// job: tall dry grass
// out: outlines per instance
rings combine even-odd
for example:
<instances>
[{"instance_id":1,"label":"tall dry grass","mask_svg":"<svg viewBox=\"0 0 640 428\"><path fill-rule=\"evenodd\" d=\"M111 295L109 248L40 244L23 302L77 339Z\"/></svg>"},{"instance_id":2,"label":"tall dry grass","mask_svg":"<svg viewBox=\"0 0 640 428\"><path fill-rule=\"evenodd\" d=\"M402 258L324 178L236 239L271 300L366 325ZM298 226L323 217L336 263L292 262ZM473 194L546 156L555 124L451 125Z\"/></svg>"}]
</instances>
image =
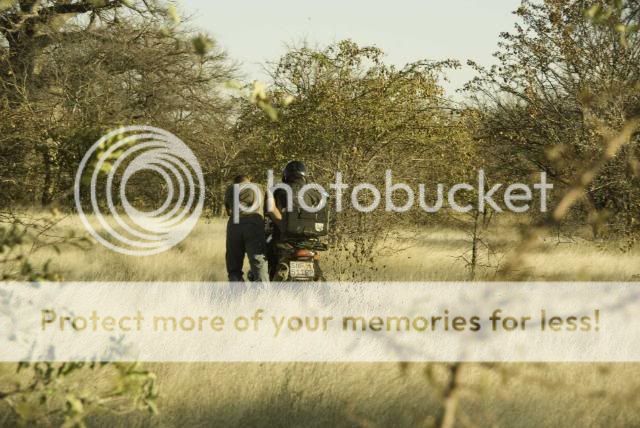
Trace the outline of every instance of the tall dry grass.
<instances>
[{"instance_id":1,"label":"tall dry grass","mask_svg":"<svg viewBox=\"0 0 640 428\"><path fill-rule=\"evenodd\" d=\"M52 250L39 252L32 259L37 262L52 260L51 267L62 275L65 280L94 281L226 281L224 260L226 221L219 219L202 219L189 236L170 251L149 257L131 257L114 252L98 244L86 249L71 248L58 255ZM469 279L466 263L458 257L470 249L469 236L463 231L447 227L432 226L402 234L395 241L387 242L375 262L376 272L367 272L370 266L354 266L351 260L330 251L322 255L329 280L336 279L332 271L338 262L349 264L348 269L352 271L361 269L364 279L383 281L457 281ZM640 278L640 249L624 253L619 250L616 242L593 241L586 238L588 234L572 233L572 236L546 236L542 244L527 254L523 268L528 269L528 279L555 281L628 281ZM476 279L492 280L506 253L516 245L519 236L515 225L508 221L497 223L488 230L484 238L493 253L487 260L487 248L481 248L481 265ZM59 222L59 230L83 233L81 222L73 215Z\"/></svg>"},{"instance_id":2,"label":"tall dry grass","mask_svg":"<svg viewBox=\"0 0 640 428\"><path fill-rule=\"evenodd\" d=\"M89 426L111 427L116 426L283 426L396 427L431 426L441 410L441 394L449 370L444 364L420 364L204 363L182 364L157 363L147 365L157 374L160 390L159 415L135 414L124 416L105 414L93 415L88 419ZM640 412L636 400L640 385L640 366L632 364L466 364L462 368L459 406L456 418L459 427L510 426L532 427L549 426L640 426ZM123 256L96 245L86 250L72 249L57 257L53 251L42 251L35 256L41 261L52 258L52 269L60 271L66 280L93 281L224 281L224 221L203 219L188 238L169 252L145 258ZM377 262L378 269L373 273L378 280L415 281L437 280L441 281L464 280L468 277L467 265L459 258L470 246L466 233L443 227L432 227L406 234L407 240L390 242ZM573 238L546 237L544 244L528 255L526 262L532 280L630 280L640 275L640 252L620 253L615 243L591 242L578 234ZM492 255L495 265L479 268L479 279L493 279L500 258L519 238L516 229L508 224L497 224L485 237L497 254ZM69 216L58 227L81 232L79 219ZM5 364L0 371L0 384L7 384L14 379ZM78 385L96 384L105 381L87 374ZM11 422L10 414L0 408L0 426ZM329 252L325 257L326 267L336 263L337 256Z\"/></svg>"}]
</instances>

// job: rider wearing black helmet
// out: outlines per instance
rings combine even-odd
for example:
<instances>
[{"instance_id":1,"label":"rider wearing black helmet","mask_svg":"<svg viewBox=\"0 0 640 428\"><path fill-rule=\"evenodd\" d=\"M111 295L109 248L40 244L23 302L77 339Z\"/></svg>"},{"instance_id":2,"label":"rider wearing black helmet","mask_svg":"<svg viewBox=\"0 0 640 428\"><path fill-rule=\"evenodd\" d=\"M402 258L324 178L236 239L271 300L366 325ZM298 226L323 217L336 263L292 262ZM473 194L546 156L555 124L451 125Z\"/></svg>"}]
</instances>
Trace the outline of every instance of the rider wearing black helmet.
<instances>
[{"instance_id":1,"label":"rider wearing black helmet","mask_svg":"<svg viewBox=\"0 0 640 428\"><path fill-rule=\"evenodd\" d=\"M282 172L282 181L287 189L279 188L274 191L273 196L276 209L275 211L280 213L280 220L284 220L291 207L289 205L297 200L298 194L300 190L307 182L307 173L305 164L302 161L294 160L287 163ZM321 195L312 189L304 194L305 202L311 206L315 206L319 203ZM273 236L274 241L280 240L282 234L279 225L280 221L277 221L274 227Z\"/></svg>"},{"instance_id":2,"label":"rider wearing black helmet","mask_svg":"<svg viewBox=\"0 0 640 428\"><path fill-rule=\"evenodd\" d=\"M294 160L287 163L282 173L282 180L288 189L278 188L273 194L275 205L277 209L281 214L281 218L285 218L287 211L290 211L289 202L296 206L299 191L307 184L307 173L305 164L302 161ZM322 195L317 189L311 188L304 193L304 201L306 205L314 207L321 203ZM276 231L275 236L279 236L281 231Z\"/></svg>"},{"instance_id":3,"label":"rider wearing black helmet","mask_svg":"<svg viewBox=\"0 0 640 428\"><path fill-rule=\"evenodd\" d=\"M302 161L294 160L287 163L282 172L282 182L286 185L287 189L281 188L276 189L273 194L273 198L278 216L277 221L273 224L272 238L269 244L269 261L270 269L275 267L277 260L276 250L278 243L284 240L291 241L297 238L284 235L282 228L282 222L286 220L287 213L293 208L289 205L297 205L297 200L299 192L307 183L307 172L305 164ZM309 206L316 206L321 203L322 196L318 190L311 188L304 193L304 201Z\"/></svg>"},{"instance_id":4,"label":"rider wearing black helmet","mask_svg":"<svg viewBox=\"0 0 640 428\"><path fill-rule=\"evenodd\" d=\"M305 164L301 161L294 160L288 163L283 170L282 177L283 182L290 185L297 181L306 182L306 168Z\"/></svg>"}]
</instances>

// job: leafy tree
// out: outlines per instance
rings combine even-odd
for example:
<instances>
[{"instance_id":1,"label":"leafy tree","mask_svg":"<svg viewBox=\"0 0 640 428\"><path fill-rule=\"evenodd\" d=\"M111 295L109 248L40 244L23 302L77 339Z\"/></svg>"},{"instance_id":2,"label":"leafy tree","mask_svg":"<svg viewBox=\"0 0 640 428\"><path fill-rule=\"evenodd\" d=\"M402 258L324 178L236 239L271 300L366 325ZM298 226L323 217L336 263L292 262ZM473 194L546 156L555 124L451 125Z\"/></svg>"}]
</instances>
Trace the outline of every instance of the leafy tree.
<instances>
[{"instance_id":1,"label":"leafy tree","mask_svg":"<svg viewBox=\"0 0 640 428\"><path fill-rule=\"evenodd\" d=\"M83 426L85 417L96 411L114 411L125 413L141 410L157 413L155 401L158 395L154 374L135 364L96 362L67 362L57 363L44 361L31 363L23 362L16 365L0 364L0 373L4 379L12 379L11 385L4 381L0 388L0 402L11 410L11 414L4 416L4 423L18 423L22 425L41 425L54 423L70 427ZM0 281L30 281L24 287L39 287L43 282L62 280L58 274L50 270L48 262L41 266L30 261L34 254L45 248L52 248L58 252L64 251L71 246L87 247L88 243L85 238L62 232L57 227L63 217L56 215L33 216L2 211L0 215ZM0 289L0 307L11 312L28 303L19 301L8 290ZM86 374L88 370L109 380L105 387L86 383ZM7 336L2 340L9 341L20 339L19 333L8 330L0 333Z\"/></svg>"},{"instance_id":2,"label":"leafy tree","mask_svg":"<svg viewBox=\"0 0 640 428\"><path fill-rule=\"evenodd\" d=\"M73 42L59 40L40 51L29 80L25 81L20 93L27 94L18 101L10 99L10 90L0 92L0 100L7 108L7 114L0 118L0 150L3 154L3 167L0 177L6 190L0 202L6 205L12 200L31 204L38 201L47 206L53 201L65 203L69 201L75 173L80 160L88 148L109 129L138 123L154 125L173 132L187 142L203 162L206 173L218 167L210 160L215 158L216 148L228 140L232 107L220 91L221 84L234 74L234 66L223 51L214 46L200 55L193 50L192 33L179 27L168 28L164 25L132 18L78 33ZM139 196L148 204L154 203L159 193L158 186L133 181L132 193ZM11 85L11 80L2 80L6 87Z\"/></svg>"},{"instance_id":3,"label":"leafy tree","mask_svg":"<svg viewBox=\"0 0 640 428\"><path fill-rule=\"evenodd\" d=\"M608 140L629 120L640 114L640 40L636 28L639 6L638 1L618 2L551 0L536 2L524 0L515 13L522 19L513 32L502 33L499 51L495 54L498 64L490 68L484 68L472 63L480 75L466 86L481 113L481 130L478 136L484 148L495 156L505 175L521 179L536 170L546 171L558 185L570 186L574 177L604 154ZM637 159L640 148L639 134L633 134L630 141L615 158L607 162L598 175L588 186L582 207L590 211L595 233L607 215L618 229L628 230L637 228L637 218L640 211L640 167Z\"/></svg>"},{"instance_id":4,"label":"leafy tree","mask_svg":"<svg viewBox=\"0 0 640 428\"><path fill-rule=\"evenodd\" d=\"M458 65L455 61L419 61L400 68L383 63L383 51L374 47L362 47L346 39L323 49L313 49L306 46L290 49L271 69L272 85L264 95L277 109L277 117L266 115L253 104L247 102L238 118L237 137L247 147L238 154L238 168L250 168L262 176L266 169L278 169L287 161L295 158L306 161L315 175L314 180L324 185L333 182L336 171L342 172L344 182L353 185L368 182L383 190L385 170L392 169L394 182L416 183L456 182L461 175L467 174L473 150L463 125L468 113L446 100L439 81L444 70ZM362 213L349 209L350 188L343 198L344 213L335 213L333 225L334 248L347 250L358 262L370 261L377 246L401 222L408 222L409 216L394 216L384 212L384 198L380 209L373 213ZM363 192L361 202L367 204L367 194ZM398 205L402 205L402 195L398 192ZM251 159L248 165L242 159Z\"/></svg>"},{"instance_id":5,"label":"leafy tree","mask_svg":"<svg viewBox=\"0 0 640 428\"><path fill-rule=\"evenodd\" d=\"M22 81L31 79L37 58L43 49L63 39L76 42L83 32L100 24L109 25L117 23L122 17L125 11L141 15L147 19L164 11L154 1L102 0L3 0L0 4L0 34L6 43L7 61L0 68L5 77L11 79L18 87ZM73 31L69 31L66 25L70 20L77 23Z\"/></svg>"}]
</instances>

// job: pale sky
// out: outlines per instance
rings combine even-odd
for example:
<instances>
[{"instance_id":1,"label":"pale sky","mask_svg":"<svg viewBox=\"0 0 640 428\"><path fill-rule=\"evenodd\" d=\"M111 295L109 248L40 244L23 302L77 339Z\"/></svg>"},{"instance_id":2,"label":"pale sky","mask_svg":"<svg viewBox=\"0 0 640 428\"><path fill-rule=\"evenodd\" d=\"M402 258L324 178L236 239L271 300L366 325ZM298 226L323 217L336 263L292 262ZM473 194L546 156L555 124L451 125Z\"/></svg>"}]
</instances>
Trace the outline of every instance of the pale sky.
<instances>
[{"instance_id":1,"label":"pale sky","mask_svg":"<svg viewBox=\"0 0 640 428\"><path fill-rule=\"evenodd\" d=\"M285 45L307 40L310 44L322 46L348 37L363 45L374 45L384 50L387 62L399 65L421 59L438 60L448 58L458 59L464 64L468 58L488 66L494 62L491 54L496 50L499 32L512 30L516 18L511 12L518 7L520 0L344 0L225 0L180 0L178 5L185 15L194 17L193 24L211 34L233 58L241 63L241 70L248 80L268 80L261 67L265 62L277 60L285 51ZM474 75L465 65L462 70L449 75L451 83L446 85L448 93L459 88Z\"/></svg>"}]
</instances>

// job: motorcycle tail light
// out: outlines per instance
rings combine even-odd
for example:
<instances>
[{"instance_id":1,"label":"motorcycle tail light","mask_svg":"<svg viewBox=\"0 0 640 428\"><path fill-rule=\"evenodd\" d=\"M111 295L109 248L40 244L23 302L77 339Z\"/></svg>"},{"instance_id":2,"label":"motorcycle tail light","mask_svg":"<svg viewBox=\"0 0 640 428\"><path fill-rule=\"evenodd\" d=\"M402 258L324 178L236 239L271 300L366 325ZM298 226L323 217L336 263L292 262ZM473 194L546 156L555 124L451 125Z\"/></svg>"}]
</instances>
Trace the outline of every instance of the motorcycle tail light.
<instances>
[{"instance_id":1,"label":"motorcycle tail light","mask_svg":"<svg viewBox=\"0 0 640 428\"><path fill-rule=\"evenodd\" d=\"M305 249L297 249L295 253L296 258L297 257L304 258L310 258L316 255L315 254L313 251L312 251Z\"/></svg>"}]
</instances>

